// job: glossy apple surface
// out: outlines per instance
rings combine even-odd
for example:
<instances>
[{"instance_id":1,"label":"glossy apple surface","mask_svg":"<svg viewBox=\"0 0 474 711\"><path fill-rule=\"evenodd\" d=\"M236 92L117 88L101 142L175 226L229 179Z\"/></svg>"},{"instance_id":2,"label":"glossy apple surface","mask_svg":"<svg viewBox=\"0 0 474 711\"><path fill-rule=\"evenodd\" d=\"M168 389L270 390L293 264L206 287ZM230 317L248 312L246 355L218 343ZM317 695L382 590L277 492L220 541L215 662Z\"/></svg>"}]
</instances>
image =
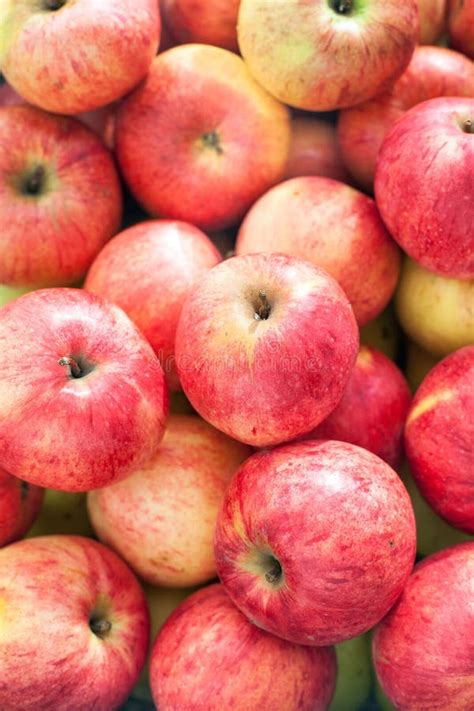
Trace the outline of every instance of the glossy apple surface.
<instances>
[{"instance_id":1,"label":"glossy apple surface","mask_svg":"<svg viewBox=\"0 0 474 711\"><path fill-rule=\"evenodd\" d=\"M44 497L40 512L35 522L28 532L28 537L58 534L93 536L94 532L88 517L86 496L85 492L72 493L50 489L45 489Z\"/></svg>"},{"instance_id":2,"label":"glossy apple surface","mask_svg":"<svg viewBox=\"0 0 474 711\"><path fill-rule=\"evenodd\" d=\"M41 285L46 286L72 284L82 277L101 248L119 228L122 209L122 199L118 175L111 155L97 136L74 119L49 115L37 109L24 106L0 107L0 132L2 139L0 152L0 283L15 286Z\"/></svg>"},{"instance_id":3,"label":"glossy apple surface","mask_svg":"<svg viewBox=\"0 0 474 711\"><path fill-rule=\"evenodd\" d=\"M326 711L334 690L336 674L336 661L333 649L300 646L277 638L253 626L233 604L221 585L213 585L195 593L179 606L164 625L153 646L150 671L151 684L154 701L160 711L199 711L204 708L208 711L221 711L226 708L235 711L247 711L260 708L284 711L297 708L303 711Z\"/></svg>"},{"instance_id":4,"label":"glossy apple surface","mask_svg":"<svg viewBox=\"0 0 474 711\"><path fill-rule=\"evenodd\" d=\"M460 279L474 278L474 238L472 227L474 220L474 201L472 197L474 181L474 98L440 98L427 101L411 109L393 127L385 139L378 157L375 181L376 202L388 230L406 253L427 269L443 276Z\"/></svg>"},{"instance_id":5,"label":"glossy apple surface","mask_svg":"<svg viewBox=\"0 0 474 711\"><path fill-rule=\"evenodd\" d=\"M161 54L154 60L147 78L122 104L118 112L116 128L116 152L124 178L137 199L150 214L189 222L203 229L218 230L236 223L256 199L284 176L290 143L290 124L288 111L256 83L241 58L226 50L206 45L183 45Z\"/></svg>"},{"instance_id":6,"label":"glossy apple surface","mask_svg":"<svg viewBox=\"0 0 474 711\"><path fill-rule=\"evenodd\" d=\"M97 296L78 289L45 289L24 295L0 310L0 355L3 365L0 374L0 466L33 484L68 491L83 491L102 486L125 476L154 453L163 435L168 406L168 397L162 369L150 346L122 310Z\"/></svg>"},{"instance_id":7,"label":"glossy apple surface","mask_svg":"<svg viewBox=\"0 0 474 711\"><path fill-rule=\"evenodd\" d=\"M240 0L161 0L161 8L165 24L172 29L173 36L180 43L199 43L217 46L234 51L238 51L237 34L237 19Z\"/></svg>"},{"instance_id":8,"label":"glossy apple surface","mask_svg":"<svg viewBox=\"0 0 474 711\"><path fill-rule=\"evenodd\" d=\"M386 614L399 596L412 569L416 551L415 521L409 495L397 474L381 459L361 448L342 442L313 440L284 446L253 455L237 472L227 490L216 526L215 551L218 574L233 601L251 621L267 631L300 644L319 645L334 644L366 632Z\"/></svg>"},{"instance_id":9,"label":"glossy apple surface","mask_svg":"<svg viewBox=\"0 0 474 711\"><path fill-rule=\"evenodd\" d=\"M453 47L454 47L472 59L474 59L474 4L473 0L448 0L448 29L450 41Z\"/></svg>"},{"instance_id":10,"label":"glossy apple surface","mask_svg":"<svg viewBox=\"0 0 474 711\"><path fill-rule=\"evenodd\" d=\"M217 514L229 481L239 466L251 453L250 448L232 440L199 418L175 415L170 417L163 440L153 457L142 467L138 468L122 482L88 493L88 507L91 521L99 538L118 553L141 578L154 585L177 587L189 586L205 582L216 576L213 548L213 535Z\"/></svg>"},{"instance_id":11,"label":"glossy apple surface","mask_svg":"<svg viewBox=\"0 0 474 711\"><path fill-rule=\"evenodd\" d=\"M392 86L385 92L366 102L340 112L338 119L337 133L343 162L356 183L367 192L373 192L373 187L377 157L385 137L396 121L415 105L433 98L445 96L474 96L474 67L471 61L463 55L450 49L439 47L424 46L417 47L407 68Z\"/></svg>"},{"instance_id":12,"label":"glossy apple surface","mask_svg":"<svg viewBox=\"0 0 474 711\"><path fill-rule=\"evenodd\" d=\"M409 465L420 491L436 512L452 525L469 533L474 534L474 368L474 345L459 350L444 359L431 370L422 383L415 396L406 422L405 433L405 447Z\"/></svg>"},{"instance_id":13,"label":"glossy apple surface","mask_svg":"<svg viewBox=\"0 0 474 711\"><path fill-rule=\"evenodd\" d=\"M88 273L85 285L86 290L100 295L122 308L145 336L159 358L171 390L181 389L174 362L174 344L177 325L183 303L195 284L206 271L222 260L218 251L207 236L191 224L163 220L138 223L116 236L99 254Z\"/></svg>"},{"instance_id":14,"label":"glossy apple surface","mask_svg":"<svg viewBox=\"0 0 474 711\"><path fill-rule=\"evenodd\" d=\"M399 711L429 711L445 709L452 711L468 711L474 707L474 612L472 604L474 589L474 542L453 546L427 558L417 566L408 581L398 602L377 628L373 641L373 655L377 674L384 690Z\"/></svg>"},{"instance_id":15,"label":"glossy apple surface","mask_svg":"<svg viewBox=\"0 0 474 711\"><path fill-rule=\"evenodd\" d=\"M308 118L297 116L291 121L291 142L285 177L289 178L312 175L324 176L345 182L349 182L349 176L343 164L336 132L334 125L321 119L315 118Z\"/></svg>"},{"instance_id":16,"label":"glossy apple surface","mask_svg":"<svg viewBox=\"0 0 474 711\"><path fill-rule=\"evenodd\" d=\"M0 468L0 547L22 538L31 526L40 511L43 499L43 490L18 479Z\"/></svg>"},{"instance_id":17,"label":"glossy apple surface","mask_svg":"<svg viewBox=\"0 0 474 711\"><path fill-rule=\"evenodd\" d=\"M403 329L415 343L434 356L443 356L474 342L474 313L472 306L474 299L474 280L460 280L443 277L427 270L412 260L406 258L402 266L401 275L396 294L395 301L397 317Z\"/></svg>"},{"instance_id":18,"label":"glossy apple surface","mask_svg":"<svg viewBox=\"0 0 474 711\"><path fill-rule=\"evenodd\" d=\"M363 325L373 319L385 308L395 289L398 280L400 264L399 251L383 224L374 201L362 193L344 184L326 177L310 176L288 180L273 188L259 199L247 214L239 230L236 246L236 253L280 252L309 261L323 268L340 284L350 301L359 325Z\"/></svg>"},{"instance_id":19,"label":"glossy apple surface","mask_svg":"<svg viewBox=\"0 0 474 711\"><path fill-rule=\"evenodd\" d=\"M357 104L380 93L389 86L406 67L417 42L419 29L418 7L416 0L405 0L402 4L396 0L327 0L272 2L264 0L241 0L238 22L238 40L241 53L257 81L279 100L294 107L315 111L328 111Z\"/></svg>"},{"instance_id":20,"label":"glossy apple surface","mask_svg":"<svg viewBox=\"0 0 474 711\"><path fill-rule=\"evenodd\" d=\"M319 424L338 403L350 375L358 350L358 331L351 307L343 291L329 275L309 263L279 254L242 255L225 261L206 274L185 303L178 326L175 347L178 372L184 391L195 409L210 423L232 437L253 446L267 446L298 437Z\"/></svg>"},{"instance_id":21,"label":"glossy apple surface","mask_svg":"<svg viewBox=\"0 0 474 711\"><path fill-rule=\"evenodd\" d=\"M2 616L0 658L0 708L12 711L84 711L119 708L129 695L144 665L149 636L149 616L144 595L132 572L114 553L95 541L75 536L45 536L16 543L0 550Z\"/></svg>"},{"instance_id":22,"label":"glossy apple surface","mask_svg":"<svg viewBox=\"0 0 474 711\"><path fill-rule=\"evenodd\" d=\"M409 387L403 375L396 365L382 353L366 346L361 346L355 365L341 400L331 414L316 428L304 437L307 439L328 439L348 442L371 451L393 467L397 466L401 459L403 449L403 431L411 400Z\"/></svg>"},{"instance_id":23,"label":"glossy apple surface","mask_svg":"<svg viewBox=\"0 0 474 711\"><path fill-rule=\"evenodd\" d=\"M0 64L5 78L28 102L54 113L71 115L101 107L123 96L144 78L158 47L160 32L160 21L157 0L25 0L21 2L3 2L0 6Z\"/></svg>"}]
</instances>

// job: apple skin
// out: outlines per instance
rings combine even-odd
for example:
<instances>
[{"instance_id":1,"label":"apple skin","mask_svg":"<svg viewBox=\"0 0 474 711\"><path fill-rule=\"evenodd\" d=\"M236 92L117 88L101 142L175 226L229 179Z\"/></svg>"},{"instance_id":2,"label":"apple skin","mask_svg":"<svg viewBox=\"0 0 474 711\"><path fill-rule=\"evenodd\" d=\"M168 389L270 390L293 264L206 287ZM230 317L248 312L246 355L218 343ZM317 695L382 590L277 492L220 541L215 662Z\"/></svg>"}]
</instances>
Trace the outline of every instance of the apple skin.
<instances>
[{"instance_id":1,"label":"apple skin","mask_svg":"<svg viewBox=\"0 0 474 711\"><path fill-rule=\"evenodd\" d=\"M162 369L150 346L122 310L99 297L77 289L45 289L26 294L0 309L0 355L3 365L0 374L0 466L16 476L40 486L68 491L84 491L106 485L127 475L154 453L163 435L168 406L168 395ZM82 372L82 377L73 377L69 365L59 365L60 358L75 358Z\"/></svg>"},{"instance_id":2,"label":"apple skin","mask_svg":"<svg viewBox=\"0 0 474 711\"><path fill-rule=\"evenodd\" d=\"M101 107L124 96L145 77L150 64L158 49L160 33L160 18L157 0L86 0L66 1L59 10L47 12L47 1L26 0L20 3L3 2L0 8L0 64L5 78L28 102L52 113L72 115Z\"/></svg>"},{"instance_id":3,"label":"apple skin","mask_svg":"<svg viewBox=\"0 0 474 711\"><path fill-rule=\"evenodd\" d=\"M28 484L12 476L0 468L0 547L4 546L23 537L33 523L41 508L44 493L42 489Z\"/></svg>"},{"instance_id":4,"label":"apple skin","mask_svg":"<svg viewBox=\"0 0 474 711\"><path fill-rule=\"evenodd\" d=\"M331 414L316 428L303 437L307 439L327 439L343 441L365 448L375 454L395 468L401 461L403 449L403 431L411 400L409 387L402 373L393 362L382 353L365 346L361 346L355 365L341 400Z\"/></svg>"},{"instance_id":5,"label":"apple skin","mask_svg":"<svg viewBox=\"0 0 474 711\"><path fill-rule=\"evenodd\" d=\"M432 99L412 108L396 123L386 137L378 156L375 181L376 202L388 230L406 253L427 269L443 276L460 279L474 278L474 241L472 229L474 222L474 202L472 198L474 183L474 137L467 130L468 121L474 133L474 99L452 97Z\"/></svg>"},{"instance_id":6,"label":"apple skin","mask_svg":"<svg viewBox=\"0 0 474 711\"><path fill-rule=\"evenodd\" d=\"M216 46L233 51L238 52L237 31L237 19L240 0L161 0L161 8L163 19L166 25L171 28L173 36L180 44L189 43L199 43Z\"/></svg>"},{"instance_id":7,"label":"apple skin","mask_svg":"<svg viewBox=\"0 0 474 711\"><path fill-rule=\"evenodd\" d=\"M439 47L424 46L416 48L408 66L392 87L382 94L357 106L341 111L338 117L337 132L342 159L349 172L359 186L367 192L373 192L373 187L377 157L385 137L396 121L414 106L424 101L441 96L474 96L474 68L471 61L461 54L450 49Z\"/></svg>"},{"instance_id":8,"label":"apple skin","mask_svg":"<svg viewBox=\"0 0 474 711\"><path fill-rule=\"evenodd\" d=\"M286 711L297 708L303 711L326 711L332 696L336 677L336 657L333 649L298 646L272 636L252 625L233 604L221 585L213 585L193 594L176 609L159 633L152 650L150 675L153 698L159 711L199 711L204 708L208 711L263 709L274 711Z\"/></svg>"},{"instance_id":9,"label":"apple skin","mask_svg":"<svg viewBox=\"0 0 474 711\"><path fill-rule=\"evenodd\" d=\"M447 0L418 0L420 19L420 44L425 45L432 45L436 43L438 39L442 36L446 27Z\"/></svg>"},{"instance_id":10,"label":"apple skin","mask_svg":"<svg viewBox=\"0 0 474 711\"><path fill-rule=\"evenodd\" d=\"M435 511L451 525L474 535L474 472L473 468L474 454L474 391L472 385L474 381L474 345L459 350L444 359L434 367L423 381L414 398L405 426L405 448L409 465L420 491Z\"/></svg>"},{"instance_id":11,"label":"apple skin","mask_svg":"<svg viewBox=\"0 0 474 711\"><path fill-rule=\"evenodd\" d=\"M342 287L351 303L358 324L362 326L377 316L386 306L396 288L400 267L400 253L384 226L373 200L355 189L332 179L318 176L303 176L286 181L271 189L256 202L246 216L239 230L236 246L236 253L282 252L298 258L307 260L326 270Z\"/></svg>"},{"instance_id":12,"label":"apple skin","mask_svg":"<svg viewBox=\"0 0 474 711\"><path fill-rule=\"evenodd\" d=\"M372 681L372 674L370 652L370 643L368 635L362 635L336 645L336 651L338 672L336 686L333 698L328 711L354 711L354 709L361 709L370 696Z\"/></svg>"},{"instance_id":13,"label":"apple skin","mask_svg":"<svg viewBox=\"0 0 474 711\"><path fill-rule=\"evenodd\" d=\"M414 342L434 356L444 356L462 347L474 343L474 313L472 307L474 299L474 281L450 279L430 272L415 262L407 258L402 265L401 275L395 298L396 313L402 328Z\"/></svg>"},{"instance_id":14,"label":"apple skin","mask_svg":"<svg viewBox=\"0 0 474 711\"><path fill-rule=\"evenodd\" d=\"M163 367L170 389L174 391L181 389L174 362L174 344L177 325L182 306L187 296L204 273L221 261L219 252L206 235L191 224L165 220L139 223L117 235L99 254L88 273L84 289L98 294L122 308L151 344Z\"/></svg>"},{"instance_id":15,"label":"apple skin","mask_svg":"<svg viewBox=\"0 0 474 711\"><path fill-rule=\"evenodd\" d=\"M445 709L452 711L468 711L474 707L474 611L472 606L474 571L474 541L453 546L427 558L416 566L398 602L377 628L373 640L373 654L377 675L385 692L399 711L430 711Z\"/></svg>"},{"instance_id":16,"label":"apple skin","mask_svg":"<svg viewBox=\"0 0 474 711\"><path fill-rule=\"evenodd\" d=\"M43 504L35 522L28 532L28 537L58 534L93 536L94 532L88 517L86 496L84 492L74 493L45 489L44 494Z\"/></svg>"},{"instance_id":17,"label":"apple skin","mask_svg":"<svg viewBox=\"0 0 474 711\"><path fill-rule=\"evenodd\" d=\"M35 108L24 106L0 107L0 131L3 148L0 153L0 282L10 286L39 285L43 286L66 285L77 281L84 275L97 253L119 228L122 210L121 190L118 175L111 155L97 136L74 119L49 115ZM36 170L40 172L37 192L28 194Z\"/></svg>"},{"instance_id":18,"label":"apple skin","mask_svg":"<svg viewBox=\"0 0 474 711\"><path fill-rule=\"evenodd\" d=\"M472 59L474 59L474 2L471 0L448 0L448 28L451 45Z\"/></svg>"},{"instance_id":19,"label":"apple skin","mask_svg":"<svg viewBox=\"0 0 474 711\"><path fill-rule=\"evenodd\" d=\"M349 182L349 176L343 164L335 127L330 123L321 119L296 116L291 120L291 129L292 133L289 156L285 175L287 179L301 176L316 175L328 177L343 182Z\"/></svg>"},{"instance_id":20,"label":"apple skin","mask_svg":"<svg viewBox=\"0 0 474 711\"><path fill-rule=\"evenodd\" d=\"M123 481L88 494L88 508L91 521L100 540L117 552L141 578L151 584L172 587L186 587L205 582L216 576L213 548L213 534L218 511L229 481L239 466L251 453L250 448L232 440L199 418L175 415L170 417L163 440L153 457L142 467L137 469Z\"/></svg>"},{"instance_id":21,"label":"apple skin","mask_svg":"<svg viewBox=\"0 0 474 711\"><path fill-rule=\"evenodd\" d=\"M233 438L256 447L268 446L296 438L319 424L334 408L341 397L357 355L358 331L355 319L346 296L334 280L322 270L308 263L280 254L259 254L235 257L224 261L205 274L183 306L177 330L175 349L178 372L183 389L194 408L206 420ZM257 312L262 306L269 311L260 318ZM263 292L265 303L260 300Z\"/></svg>"},{"instance_id":22,"label":"apple skin","mask_svg":"<svg viewBox=\"0 0 474 711\"><path fill-rule=\"evenodd\" d=\"M131 691L144 665L149 636L149 615L144 594L130 570L113 552L91 539L73 536L46 536L18 542L0 550L2 617L0 657L0 708L10 711L84 711L119 708ZM100 638L91 627L91 617L112 625Z\"/></svg>"},{"instance_id":23,"label":"apple skin","mask_svg":"<svg viewBox=\"0 0 474 711\"><path fill-rule=\"evenodd\" d=\"M380 314L380 315L360 329L360 340L362 344L370 347L375 348L383 353L389 358L394 361L396 360L399 352L401 339L401 333L394 311L392 303Z\"/></svg>"},{"instance_id":24,"label":"apple skin","mask_svg":"<svg viewBox=\"0 0 474 711\"><path fill-rule=\"evenodd\" d=\"M418 6L416 0L367 0L353 3L353 10L341 15L333 8L337 3L326 0L271 2L264 0L241 0L238 22L238 40L241 53L257 81L282 102L298 108L314 111L329 111L357 104L381 93L402 73L409 61L418 39L419 27Z\"/></svg>"},{"instance_id":25,"label":"apple skin","mask_svg":"<svg viewBox=\"0 0 474 711\"><path fill-rule=\"evenodd\" d=\"M284 177L291 135L289 111L269 95L255 82L241 58L226 50L206 45L183 45L169 50L155 58L146 79L119 107L116 126L116 152L123 175L132 192L149 214L190 222L204 230L223 229L236 223L259 196Z\"/></svg>"},{"instance_id":26,"label":"apple skin","mask_svg":"<svg viewBox=\"0 0 474 711\"><path fill-rule=\"evenodd\" d=\"M236 473L226 493L216 526L215 551L218 574L233 601L251 621L267 631L299 644L318 645L334 644L366 632L386 614L399 596L412 569L416 551L415 520L409 496L399 477L385 462L366 450L343 442L313 440L288 445L253 455Z\"/></svg>"}]
</instances>

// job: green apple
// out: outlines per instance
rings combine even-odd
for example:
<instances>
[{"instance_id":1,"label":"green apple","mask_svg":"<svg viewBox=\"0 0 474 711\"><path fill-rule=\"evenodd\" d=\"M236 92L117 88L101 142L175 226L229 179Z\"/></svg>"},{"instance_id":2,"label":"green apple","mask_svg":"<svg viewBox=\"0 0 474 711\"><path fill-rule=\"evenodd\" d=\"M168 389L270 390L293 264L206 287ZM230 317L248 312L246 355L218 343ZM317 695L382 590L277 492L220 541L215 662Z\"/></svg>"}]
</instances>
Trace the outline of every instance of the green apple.
<instances>
[{"instance_id":1,"label":"green apple","mask_svg":"<svg viewBox=\"0 0 474 711\"><path fill-rule=\"evenodd\" d=\"M360 708L368 698L371 692L372 678L369 635L365 634L336 645L338 668L337 682L335 692L329 711L353 711Z\"/></svg>"},{"instance_id":2,"label":"green apple","mask_svg":"<svg viewBox=\"0 0 474 711\"><path fill-rule=\"evenodd\" d=\"M89 521L87 510L85 493L70 493L49 489L46 490L42 509L35 523L29 532L28 537L55 534L63 534L93 536L93 530Z\"/></svg>"},{"instance_id":3,"label":"green apple","mask_svg":"<svg viewBox=\"0 0 474 711\"><path fill-rule=\"evenodd\" d=\"M373 347L381 351L388 357L393 360L397 358L400 342L400 330L391 305L389 305L379 316L360 329L360 338L362 344Z\"/></svg>"}]
</instances>

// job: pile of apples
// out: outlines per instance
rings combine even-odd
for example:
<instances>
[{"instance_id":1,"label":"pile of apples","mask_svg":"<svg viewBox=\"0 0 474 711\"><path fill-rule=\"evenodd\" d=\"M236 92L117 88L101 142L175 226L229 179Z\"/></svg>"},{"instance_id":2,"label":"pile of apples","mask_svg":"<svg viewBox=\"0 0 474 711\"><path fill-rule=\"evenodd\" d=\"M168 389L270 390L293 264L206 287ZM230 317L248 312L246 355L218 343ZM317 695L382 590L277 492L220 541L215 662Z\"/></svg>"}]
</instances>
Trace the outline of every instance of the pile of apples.
<instances>
[{"instance_id":1,"label":"pile of apples","mask_svg":"<svg viewBox=\"0 0 474 711\"><path fill-rule=\"evenodd\" d=\"M474 711L474 0L77 0L0 0L0 382L0 711L110 711L124 707L132 693L164 711L353 711L363 707L420 711Z\"/></svg>"}]
</instances>

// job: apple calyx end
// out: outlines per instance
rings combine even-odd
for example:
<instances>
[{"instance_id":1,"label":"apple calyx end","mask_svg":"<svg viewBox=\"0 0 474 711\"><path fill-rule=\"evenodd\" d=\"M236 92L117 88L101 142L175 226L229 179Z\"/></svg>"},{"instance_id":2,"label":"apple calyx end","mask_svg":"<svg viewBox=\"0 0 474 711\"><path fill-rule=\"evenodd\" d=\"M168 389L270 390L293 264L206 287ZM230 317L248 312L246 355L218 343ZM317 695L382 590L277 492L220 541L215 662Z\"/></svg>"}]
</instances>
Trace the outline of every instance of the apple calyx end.
<instances>
[{"instance_id":1,"label":"apple calyx end","mask_svg":"<svg viewBox=\"0 0 474 711\"><path fill-rule=\"evenodd\" d=\"M215 151L218 155L222 155L224 151L220 143L220 139L218 134L216 130L207 132L202 135L201 140L204 147Z\"/></svg>"},{"instance_id":2,"label":"apple calyx end","mask_svg":"<svg viewBox=\"0 0 474 711\"><path fill-rule=\"evenodd\" d=\"M354 0L329 0L329 4L332 10L338 14L343 15L347 15L351 14L354 8Z\"/></svg>"},{"instance_id":3,"label":"apple calyx end","mask_svg":"<svg viewBox=\"0 0 474 711\"><path fill-rule=\"evenodd\" d=\"M268 299L267 295L265 291L260 291L257 298L253 305L254 309L254 320L259 321L264 320L268 320L271 313L271 305Z\"/></svg>"},{"instance_id":4,"label":"apple calyx end","mask_svg":"<svg viewBox=\"0 0 474 711\"><path fill-rule=\"evenodd\" d=\"M22 187L22 193L25 195L34 197L40 195L43 191L45 182L46 172L42 165L37 165L28 175L24 181Z\"/></svg>"},{"instance_id":5,"label":"apple calyx end","mask_svg":"<svg viewBox=\"0 0 474 711\"><path fill-rule=\"evenodd\" d=\"M99 617L93 614L89 620L89 626L91 630L95 635L101 639L105 639L111 631L112 627L112 623L108 620L102 617Z\"/></svg>"}]
</instances>

